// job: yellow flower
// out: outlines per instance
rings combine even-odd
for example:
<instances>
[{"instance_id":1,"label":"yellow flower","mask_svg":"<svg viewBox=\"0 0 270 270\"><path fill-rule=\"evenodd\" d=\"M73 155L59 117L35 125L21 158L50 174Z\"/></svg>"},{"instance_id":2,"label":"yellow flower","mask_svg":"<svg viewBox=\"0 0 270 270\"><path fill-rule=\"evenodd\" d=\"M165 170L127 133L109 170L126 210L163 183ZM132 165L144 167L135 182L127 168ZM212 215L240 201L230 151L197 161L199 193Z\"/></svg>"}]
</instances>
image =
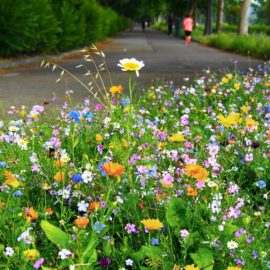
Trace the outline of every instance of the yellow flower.
<instances>
[{"instance_id":1,"label":"yellow flower","mask_svg":"<svg viewBox=\"0 0 270 270\"><path fill-rule=\"evenodd\" d=\"M39 252L35 249L28 249L24 251L23 254L24 256L30 260L35 260L35 257L36 259L39 255Z\"/></svg>"},{"instance_id":2,"label":"yellow flower","mask_svg":"<svg viewBox=\"0 0 270 270\"><path fill-rule=\"evenodd\" d=\"M192 265L187 265L185 266L185 270L200 270L200 268L199 267L195 267L193 263Z\"/></svg>"},{"instance_id":3,"label":"yellow flower","mask_svg":"<svg viewBox=\"0 0 270 270\"><path fill-rule=\"evenodd\" d=\"M114 94L118 94L122 93L123 89L123 86L122 85L119 85L115 86L111 86L109 90L110 93Z\"/></svg>"},{"instance_id":4,"label":"yellow flower","mask_svg":"<svg viewBox=\"0 0 270 270\"><path fill-rule=\"evenodd\" d=\"M226 76L230 81L232 79L233 75L229 73L230 74L226 74Z\"/></svg>"},{"instance_id":5,"label":"yellow flower","mask_svg":"<svg viewBox=\"0 0 270 270\"><path fill-rule=\"evenodd\" d=\"M12 173L13 172L11 172L7 170L4 171L4 172L6 180L4 183L4 184L12 187L15 188L19 187L21 185L20 181L17 180Z\"/></svg>"},{"instance_id":6,"label":"yellow flower","mask_svg":"<svg viewBox=\"0 0 270 270\"><path fill-rule=\"evenodd\" d=\"M173 134L173 135L169 137L169 140L173 142L182 142L186 141L183 135L184 134L178 133L177 134Z\"/></svg>"},{"instance_id":7,"label":"yellow flower","mask_svg":"<svg viewBox=\"0 0 270 270\"><path fill-rule=\"evenodd\" d=\"M95 138L97 142L102 142L103 141L103 137L99 134L97 134L96 133Z\"/></svg>"},{"instance_id":8,"label":"yellow flower","mask_svg":"<svg viewBox=\"0 0 270 270\"><path fill-rule=\"evenodd\" d=\"M241 267L237 266L233 267L230 266L226 269L229 270L241 270Z\"/></svg>"},{"instance_id":9,"label":"yellow flower","mask_svg":"<svg viewBox=\"0 0 270 270\"><path fill-rule=\"evenodd\" d=\"M270 82L265 82L265 86L268 87L270 87Z\"/></svg>"},{"instance_id":10,"label":"yellow flower","mask_svg":"<svg viewBox=\"0 0 270 270\"><path fill-rule=\"evenodd\" d=\"M195 164L187 164L189 165L185 166L184 170L188 176L192 177L199 181L205 181L207 179L208 175L208 173L206 169L199 165Z\"/></svg>"},{"instance_id":11,"label":"yellow flower","mask_svg":"<svg viewBox=\"0 0 270 270\"><path fill-rule=\"evenodd\" d=\"M54 180L57 182L63 182L65 174L64 172L57 172L54 177Z\"/></svg>"},{"instance_id":12,"label":"yellow flower","mask_svg":"<svg viewBox=\"0 0 270 270\"><path fill-rule=\"evenodd\" d=\"M242 112L246 114L247 114L249 110L247 106L243 105L241 108Z\"/></svg>"},{"instance_id":13,"label":"yellow flower","mask_svg":"<svg viewBox=\"0 0 270 270\"><path fill-rule=\"evenodd\" d=\"M247 118L249 119L246 119L246 128L250 131L254 131L252 130L256 129L259 124L258 122L251 118Z\"/></svg>"},{"instance_id":14,"label":"yellow flower","mask_svg":"<svg viewBox=\"0 0 270 270\"><path fill-rule=\"evenodd\" d=\"M232 127L240 122L240 114L238 113L233 113L231 114L226 117L222 116L224 115L219 114L217 117L220 121L224 127Z\"/></svg>"},{"instance_id":15,"label":"yellow flower","mask_svg":"<svg viewBox=\"0 0 270 270\"><path fill-rule=\"evenodd\" d=\"M144 227L149 231L155 230L159 230L165 226L160 222L160 220L158 219L145 219L140 221L142 222L140 223L143 223Z\"/></svg>"},{"instance_id":16,"label":"yellow flower","mask_svg":"<svg viewBox=\"0 0 270 270\"><path fill-rule=\"evenodd\" d=\"M241 85L242 84L238 82L234 84L234 88L237 90L239 90L239 89Z\"/></svg>"},{"instance_id":17,"label":"yellow flower","mask_svg":"<svg viewBox=\"0 0 270 270\"><path fill-rule=\"evenodd\" d=\"M228 78L224 77L221 79L222 83L228 83L229 79L228 81Z\"/></svg>"},{"instance_id":18,"label":"yellow flower","mask_svg":"<svg viewBox=\"0 0 270 270\"><path fill-rule=\"evenodd\" d=\"M135 71L135 72L138 78L139 75L139 71L144 65L143 61L139 61L134 58L129 59L125 58L125 59L120 60L118 66L120 66L123 72L124 71Z\"/></svg>"}]
</instances>

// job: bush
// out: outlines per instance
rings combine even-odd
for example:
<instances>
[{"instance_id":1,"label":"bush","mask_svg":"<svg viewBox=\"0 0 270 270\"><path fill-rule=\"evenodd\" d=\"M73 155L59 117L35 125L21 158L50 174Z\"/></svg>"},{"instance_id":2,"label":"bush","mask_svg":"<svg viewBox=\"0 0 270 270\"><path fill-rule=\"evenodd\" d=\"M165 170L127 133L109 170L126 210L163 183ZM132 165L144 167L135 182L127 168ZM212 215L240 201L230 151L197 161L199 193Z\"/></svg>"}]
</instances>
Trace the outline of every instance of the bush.
<instances>
[{"instance_id":1,"label":"bush","mask_svg":"<svg viewBox=\"0 0 270 270\"><path fill-rule=\"evenodd\" d=\"M58 22L54 15L50 6L48 0L32 0L34 1L26 0L15 0L13 1L5 0L0 1L0 47L2 56L8 56L28 52L35 52L41 49L44 51L48 51L54 48L57 43L57 34L59 31Z\"/></svg>"}]
</instances>

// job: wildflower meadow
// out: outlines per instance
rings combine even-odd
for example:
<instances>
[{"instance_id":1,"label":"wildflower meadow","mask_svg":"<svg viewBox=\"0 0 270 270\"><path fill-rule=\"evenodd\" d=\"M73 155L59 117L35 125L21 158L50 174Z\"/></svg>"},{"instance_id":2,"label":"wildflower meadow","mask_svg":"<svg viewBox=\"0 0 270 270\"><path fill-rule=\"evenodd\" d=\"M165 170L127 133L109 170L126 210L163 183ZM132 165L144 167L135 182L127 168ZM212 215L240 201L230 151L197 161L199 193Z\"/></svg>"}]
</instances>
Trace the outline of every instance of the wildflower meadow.
<instances>
[{"instance_id":1,"label":"wildflower meadow","mask_svg":"<svg viewBox=\"0 0 270 270\"><path fill-rule=\"evenodd\" d=\"M88 85L80 82L93 95L81 104L72 105L72 93L68 93L65 104L52 113L43 105L34 105L30 108L11 108L0 123L0 269L34 269L105 269L122 270L126 269L203 270L257 270L270 269L270 211L269 207L270 169L270 67L269 63L244 73L234 69L216 73L208 69L204 70L201 75L180 85L160 81L143 90L138 99L136 84L146 62L132 58L119 60L119 68L127 73L127 89L118 84L107 86L96 83L107 69L104 54L93 47L94 52L104 61L100 66L93 63L90 53L85 56L86 63L94 64L95 71L86 73L90 81ZM54 63L44 62L43 66L60 73L59 81L65 75L74 76Z\"/></svg>"}]
</instances>

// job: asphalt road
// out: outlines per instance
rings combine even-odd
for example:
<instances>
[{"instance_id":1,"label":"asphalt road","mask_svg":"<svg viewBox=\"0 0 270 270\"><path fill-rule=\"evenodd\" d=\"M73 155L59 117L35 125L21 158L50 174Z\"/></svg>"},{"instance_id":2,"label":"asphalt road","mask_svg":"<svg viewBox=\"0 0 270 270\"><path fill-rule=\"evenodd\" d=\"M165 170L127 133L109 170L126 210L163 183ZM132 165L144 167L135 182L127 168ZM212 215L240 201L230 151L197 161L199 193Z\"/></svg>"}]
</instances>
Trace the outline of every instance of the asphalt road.
<instances>
[{"instance_id":1,"label":"asphalt road","mask_svg":"<svg viewBox=\"0 0 270 270\"><path fill-rule=\"evenodd\" d=\"M225 68L234 69L234 62L237 61L237 68L242 71L246 71L250 68L255 68L264 61L256 59L225 52L200 45L194 42L190 46L186 46L183 40L168 36L167 34L148 29L143 33L140 28L136 28L131 32L126 32L120 33L117 37L107 40L102 47L102 51L106 54L106 62L114 84L122 84L127 90L128 74L122 71L117 65L120 59L133 57L144 62L145 66L140 72L140 78L133 78L137 85L137 92L139 96L140 90L155 84L156 79L163 79L166 81L173 81L177 85L182 85L184 77L193 77L204 69L209 68L214 71L217 71ZM32 67L24 70L13 71L4 75L0 75L0 100L5 108L13 105L17 106L24 105L41 104L45 101L50 101L54 92L57 97L56 104L62 104L64 100L66 90L70 89L74 91L73 97L75 102L81 101L88 96L88 91L71 78L66 75L58 84L56 81L59 77L60 71L36 67ZM88 66L89 69L93 71L93 66L89 63L84 61L82 56L63 60L59 63L85 83L89 83L89 77L82 76L85 72L80 68L74 68L83 63ZM110 86L107 73L103 71L102 75L106 89ZM101 63L96 56L95 58L97 64ZM91 104L96 103L91 97Z\"/></svg>"}]
</instances>

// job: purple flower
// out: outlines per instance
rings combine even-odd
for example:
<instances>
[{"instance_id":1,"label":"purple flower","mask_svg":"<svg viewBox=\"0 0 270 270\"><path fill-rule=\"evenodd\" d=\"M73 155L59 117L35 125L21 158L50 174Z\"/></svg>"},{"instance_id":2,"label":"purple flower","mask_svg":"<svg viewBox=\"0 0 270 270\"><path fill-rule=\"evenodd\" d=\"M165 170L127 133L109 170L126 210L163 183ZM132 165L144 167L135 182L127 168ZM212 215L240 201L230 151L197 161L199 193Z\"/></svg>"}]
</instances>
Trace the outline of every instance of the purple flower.
<instances>
[{"instance_id":1,"label":"purple flower","mask_svg":"<svg viewBox=\"0 0 270 270\"><path fill-rule=\"evenodd\" d=\"M40 258L42 259L37 260L33 266L36 270L37 269L41 267L41 266L44 262L44 258Z\"/></svg>"},{"instance_id":2,"label":"purple flower","mask_svg":"<svg viewBox=\"0 0 270 270\"><path fill-rule=\"evenodd\" d=\"M99 263L99 264L101 268L105 268L111 264L111 259L108 257L104 258L100 258Z\"/></svg>"}]
</instances>

